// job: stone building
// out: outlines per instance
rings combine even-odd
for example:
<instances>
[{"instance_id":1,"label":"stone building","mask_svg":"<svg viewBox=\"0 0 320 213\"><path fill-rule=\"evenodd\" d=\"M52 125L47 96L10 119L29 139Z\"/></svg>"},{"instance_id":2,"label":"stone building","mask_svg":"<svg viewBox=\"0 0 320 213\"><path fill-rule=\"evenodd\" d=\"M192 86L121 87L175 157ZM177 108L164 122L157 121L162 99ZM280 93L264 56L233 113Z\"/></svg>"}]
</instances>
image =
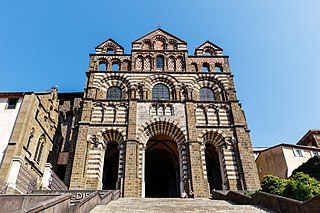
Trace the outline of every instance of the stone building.
<instances>
[{"instance_id":1,"label":"stone building","mask_svg":"<svg viewBox=\"0 0 320 213\"><path fill-rule=\"evenodd\" d=\"M0 93L0 149L1 153L0 176L0 193L29 193L34 190L43 188L43 178L45 171L45 166L51 155L51 152L54 146L54 138L56 137L58 121L58 95L57 88L52 88L51 90L43 92L36 92Z\"/></svg>"},{"instance_id":2,"label":"stone building","mask_svg":"<svg viewBox=\"0 0 320 213\"><path fill-rule=\"evenodd\" d=\"M119 189L124 197L179 197L182 192L192 190L197 197L207 197L212 189L228 189L251 190L259 188L259 181L247 124L244 113L237 98L228 58L220 47L208 41L197 47L193 55L188 54L187 43L179 38L161 29L157 29L132 42L131 54L125 54L123 47L113 40L109 39L96 47L96 52L91 55L84 94L81 104L81 112L69 114L73 116L82 116L76 124L75 139L71 140L69 154L59 154L60 166L65 165L64 178L70 189ZM67 111L72 111L70 102L67 107L60 101L60 120L68 119ZM64 131L72 129L69 125Z\"/></svg>"}]
</instances>

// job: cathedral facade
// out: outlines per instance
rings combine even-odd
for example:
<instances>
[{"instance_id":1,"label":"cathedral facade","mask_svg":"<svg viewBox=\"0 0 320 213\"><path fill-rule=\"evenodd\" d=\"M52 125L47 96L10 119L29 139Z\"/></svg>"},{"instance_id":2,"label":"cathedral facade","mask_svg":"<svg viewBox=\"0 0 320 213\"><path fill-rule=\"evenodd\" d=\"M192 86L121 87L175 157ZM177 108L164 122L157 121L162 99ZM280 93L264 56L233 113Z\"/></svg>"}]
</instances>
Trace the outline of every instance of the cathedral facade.
<instances>
[{"instance_id":1,"label":"cathedral facade","mask_svg":"<svg viewBox=\"0 0 320 213\"><path fill-rule=\"evenodd\" d=\"M211 190L231 189L250 190L259 188L259 182L248 129L244 113L237 97L229 64L228 56L224 56L221 48L208 41L197 47L193 55L189 55L186 42L161 29L157 29L132 42L131 54L125 54L122 46L110 39L97 46L95 54L90 54L90 61L84 94L82 99L81 114L77 123L76 141L69 155L69 160L65 163L67 180L70 189L119 189L123 197L179 197L183 191L193 191L197 197L207 197Z\"/></svg>"}]
</instances>

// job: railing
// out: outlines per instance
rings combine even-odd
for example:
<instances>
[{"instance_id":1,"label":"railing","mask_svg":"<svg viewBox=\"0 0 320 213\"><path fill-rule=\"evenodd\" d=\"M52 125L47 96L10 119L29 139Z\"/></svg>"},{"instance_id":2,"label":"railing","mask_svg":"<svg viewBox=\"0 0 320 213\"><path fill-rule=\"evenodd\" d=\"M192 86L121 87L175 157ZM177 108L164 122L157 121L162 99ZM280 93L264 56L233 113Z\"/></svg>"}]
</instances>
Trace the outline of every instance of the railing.
<instances>
[{"instance_id":1,"label":"railing","mask_svg":"<svg viewBox=\"0 0 320 213\"><path fill-rule=\"evenodd\" d=\"M108 203L113 200L118 200L120 192L117 190L104 190L100 191L80 190L79 191L75 190L70 191L66 190L59 190L57 191L36 191L37 194L19 195L0 195L0 205L4 207L2 212L16 212L20 213L35 212L66 212L77 213L88 212L98 205L104 205ZM12 204L14 200L14 206Z\"/></svg>"},{"instance_id":2,"label":"railing","mask_svg":"<svg viewBox=\"0 0 320 213\"><path fill-rule=\"evenodd\" d=\"M261 206L277 212L284 213L320 213L320 194L304 202L280 196L259 191L252 197L244 195L242 191L237 192L235 191L212 191L212 196L214 199L225 200L229 200L238 204L249 205L259 205Z\"/></svg>"}]
</instances>

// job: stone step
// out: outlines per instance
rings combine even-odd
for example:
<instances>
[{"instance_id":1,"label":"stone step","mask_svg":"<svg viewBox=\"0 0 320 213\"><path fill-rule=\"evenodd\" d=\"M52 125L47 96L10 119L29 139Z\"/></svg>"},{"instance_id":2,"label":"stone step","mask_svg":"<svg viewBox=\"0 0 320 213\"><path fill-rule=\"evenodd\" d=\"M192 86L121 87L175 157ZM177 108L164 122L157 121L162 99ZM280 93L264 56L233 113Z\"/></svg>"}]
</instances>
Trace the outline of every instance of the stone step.
<instances>
[{"instance_id":1,"label":"stone step","mask_svg":"<svg viewBox=\"0 0 320 213\"><path fill-rule=\"evenodd\" d=\"M222 200L215 200L202 198L191 199L169 198L120 198L119 200L113 201L106 205L99 205L94 208L90 213L114 212L112 213L137 212L216 212L221 213L223 212L238 213L273 212L269 210L259 206L245 205L236 205L231 202Z\"/></svg>"}]
</instances>

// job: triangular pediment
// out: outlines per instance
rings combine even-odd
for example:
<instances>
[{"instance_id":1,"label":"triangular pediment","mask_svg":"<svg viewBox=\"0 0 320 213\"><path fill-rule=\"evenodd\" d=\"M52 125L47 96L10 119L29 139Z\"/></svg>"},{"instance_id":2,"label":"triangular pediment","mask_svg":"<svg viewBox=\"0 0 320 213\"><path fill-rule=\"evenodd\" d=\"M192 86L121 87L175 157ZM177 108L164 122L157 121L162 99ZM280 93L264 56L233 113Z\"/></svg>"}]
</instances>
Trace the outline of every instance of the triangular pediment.
<instances>
[{"instance_id":1,"label":"triangular pediment","mask_svg":"<svg viewBox=\"0 0 320 213\"><path fill-rule=\"evenodd\" d=\"M200 56L208 55L206 54L209 53L209 55L222 55L223 49L215 44L209 41L207 41L205 42L195 49L195 55Z\"/></svg>"},{"instance_id":2,"label":"triangular pediment","mask_svg":"<svg viewBox=\"0 0 320 213\"><path fill-rule=\"evenodd\" d=\"M179 44L184 44L186 45L187 43L179 38L173 35L162 29L159 28L141 37L134 41L132 42L135 43L141 43L146 40L150 40L155 39L159 37L162 37L167 40L174 40Z\"/></svg>"},{"instance_id":3,"label":"triangular pediment","mask_svg":"<svg viewBox=\"0 0 320 213\"><path fill-rule=\"evenodd\" d=\"M112 39L110 37L109 39L100 44L95 48L97 53L107 53L108 51L108 50L112 49L115 54L123 54L124 50L124 48Z\"/></svg>"},{"instance_id":4,"label":"triangular pediment","mask_svg":"<svg viewBox=\"0 0 320 213\"><path fill-rule=\"evenodd\" d=\"M203 43L203 44L196 48L197 49L214 48L212 49L216 50L223 51L223 49L215 44L209 41L207 41Z\"/></svg>"}]
</instances>

